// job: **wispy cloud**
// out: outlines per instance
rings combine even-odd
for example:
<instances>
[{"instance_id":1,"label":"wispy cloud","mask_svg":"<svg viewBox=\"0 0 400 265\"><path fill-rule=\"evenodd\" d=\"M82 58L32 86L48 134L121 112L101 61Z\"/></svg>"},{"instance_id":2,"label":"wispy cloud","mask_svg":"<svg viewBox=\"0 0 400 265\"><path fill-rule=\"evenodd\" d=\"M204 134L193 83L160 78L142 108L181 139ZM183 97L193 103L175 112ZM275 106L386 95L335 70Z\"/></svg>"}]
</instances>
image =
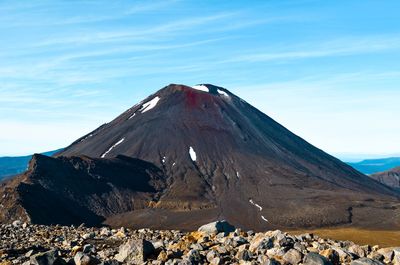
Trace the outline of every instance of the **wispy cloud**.
<instances>
[{"instance_id":1,"label":"wispy cloud","mask_svg":"<svg viewBox=\"0 0 400 265\"><path fill-rule=\"evenodd\" d=\"M226 62L255 62L278 61L318 58L323 57L342 56L366 53L369 53L400 49L400 35L390 36L384 36L376 35L378 36L358 37L360 38L353 37L338 39L317 43L311 43L303 44L299 47L286 47L286 50L281 48L277 49L273 52L265 52L249 53L235 56L232 58L227 60Z\"/></svg>"},{"instance_id":2,"label":"wispy cloud","mask_svg":"<svg viewBox=\"0 0 400 265\"><path fill-rule=\"evenodd\" d=\"M120 30L85 32L77 35L59 38L51 38L34 44L34 46L39 46L64 45L73 44L75 45L103 43L112 42L118 42L131 40L153 40L158 39L164 35L176 33L213 22L220 20L224 20L237 14L232 12L203 16L199 16L161 24L154 26L155 25L145 28L131 28Z\"/></svg>"},{"instance_id":3,"label":"wispy cloud","mask_svg":"<svg viewBox=\"0 0 400 265\"><path fill-rule=\"evenodd\" d=\"M104 1L92 2L89 1L84 4L89 10L96 10L99 5L105 5L109 6L109 12L102 14L94 14L74 15L76 12L71 12L73 16L66 16L62 18L55 16L50 16L47 14L63 14L62 10L67 10L71 9L75 11L76 2L63 1L55 2L37 1L29 4L25 3L11 2L0 4L0 12L8 13L7 15L0 17L0 28L31 27L47 27L79 24L83 24L99 22L105 22L115 20L124 19L132 15L155 11L165 8L170 7L180 0L164 0L162 1L155 1L128 3L118 6L118 2L102 2ZM9 14L10 11L15 11L14 15ZM44 13L48 16L43 17Z\"/></svg>"}]
</instances>

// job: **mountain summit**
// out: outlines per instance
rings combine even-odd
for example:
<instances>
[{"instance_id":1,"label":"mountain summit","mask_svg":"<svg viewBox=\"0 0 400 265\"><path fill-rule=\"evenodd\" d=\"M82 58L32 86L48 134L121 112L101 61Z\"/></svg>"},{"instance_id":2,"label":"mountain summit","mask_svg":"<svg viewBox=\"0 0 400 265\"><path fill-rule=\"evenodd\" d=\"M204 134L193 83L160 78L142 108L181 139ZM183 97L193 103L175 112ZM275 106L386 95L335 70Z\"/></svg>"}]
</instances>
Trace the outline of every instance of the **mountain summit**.
<instances>
[{"instance_id":1,"label":"mountain summit","mask_svg":"<svg viewBox=\"0 0 400 265\"><path fill-rule=\"evenodd\" d=\"M49 160L51 170L31 165L28 172L4 186L21 198L21 182L30 182L22 189L28 193L35 189L44 189L63 204L76 205L81 211L71 210L76 217L72 222L103 222L113 225L126 225L136 227L171 228L193 228L200 224L217 219L226 219L237 226L260 230L269 228L323 226L350 224L361 226L372 226L399 225L394 217L397 209L399 194L364 175L308 143L224 88L208 84L190 86L170 84L131 108L109 123L80 138L53 158L39 158L39 160ZM37 218L35 213L40 210L31 205L44 205L47 198L45 195L5 202L23 211L32 222L55 222L50 215L42 214ZM84 179L86 188L73 188L80 185L80 178ZM55 174L59 178L51 178ZM143 184L138 186L135 181Z\"/></svg>"}]
</instances>

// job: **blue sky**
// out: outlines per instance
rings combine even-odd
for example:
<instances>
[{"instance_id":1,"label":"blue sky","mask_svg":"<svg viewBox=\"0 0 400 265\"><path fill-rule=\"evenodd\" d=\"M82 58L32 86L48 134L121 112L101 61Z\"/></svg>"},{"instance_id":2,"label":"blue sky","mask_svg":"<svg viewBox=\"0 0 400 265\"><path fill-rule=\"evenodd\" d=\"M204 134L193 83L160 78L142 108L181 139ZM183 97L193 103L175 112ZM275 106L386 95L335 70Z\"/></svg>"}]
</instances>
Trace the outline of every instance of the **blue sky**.
<instances>
[{"instance_id":1,"label":"blue sky","mask_svg":"<svg viewBox=\"0 0 400 265\"><path fill-rule=\"evenodd\" d=\"M113 118L151 93L170 83L193 85L200 83L211 83L225 87L246 100L313 144L333 154L387 155L400 153L400 124L398 120L400 116L400 21L398 17L399 1L216 1L53 1L6 1L0 1L0 155L17 155L50 150L62 147Z\"/></svg>"}]
</instances>

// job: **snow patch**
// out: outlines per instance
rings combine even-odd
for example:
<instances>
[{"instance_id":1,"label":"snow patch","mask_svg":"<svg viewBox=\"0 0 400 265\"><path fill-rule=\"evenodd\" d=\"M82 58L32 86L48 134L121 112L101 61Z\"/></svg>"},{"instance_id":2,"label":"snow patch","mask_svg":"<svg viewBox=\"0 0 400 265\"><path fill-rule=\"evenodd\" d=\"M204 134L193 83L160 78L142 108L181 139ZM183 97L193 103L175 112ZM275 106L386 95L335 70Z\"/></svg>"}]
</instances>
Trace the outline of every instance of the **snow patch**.
<instances>
[{"instance_id":1,"label":"snow patch","mask_svg":"<svg viewBox=\"0 0 400 265\"><path fill-rule=\"evenodd\" d=\"M118 145L122 143L123 142L125 138L123 138L117 142L112 146L103 154L102 154L101 158L103 158L114 148Z\"/></svg>"},{"instance_id":2,"label":"snow patch","mask_svg":"<svg viewBox=\"0 0 400 265\"><path fill-rule=\"evenodd\" d=\"M190 156L193 162L194 160L194 163L197 159L197 156L195 151L194 151L193 147L190 147L189 152Z\"/></svg>"},{"instance_id":3,"label":"snow patch","mask_svg":"<svg viewBox=\"0 0 400 265\"><path fill-rule=\"evenodd\" d=\"M130 116L129 119L133 119L131 118L135 117L136 113L132 113L134 114Z\"/></svg>"},{"instance_id":4,"label":"snow patch","mask_svg":"<svg viewBox=\"0 0 400 265\"><path fill-rule=\"evenodd\" d=\"M177 165L176 164L175 161L172 165L173 166Z\"/></svg>"},{"instance_id":5,"label":"snow patch","mask_svg":"<svg viewBox=\"0 0 400 265\"><path fill-rule=\"evenodd\" d=\"M93 134L89 134L89 135L84 138L85 139L80 140L80 142L82 142L93 136Z\"/></svg>"},{"instance_id":6,"label":"snow patch","mask_svg":"<svg viewBox=\"0 0 400 265\"><path fill-rule=\"evenodd\" d=\"M209 90L206 86L202 85L195 85L197 86L193 86L192 88L198 90L206 92L209 92Z\"/></svg>"},{"instance_id":7,"label":"snow patch","mask_svg":"<svg viewBox=\"0 0 400 265\"><path fill-rule=\"evenodd\" d=\"M152 109L156 106L160 99L161 98L157 96L157 97L154 98L148 102L143 104L140 110L142 114L143 113L146 112Z\"/></svg>"},{"instance_id":8,"label":"snow patch","mask_svg":"<svg viewBox=\"0 0 400 265\"><path fill-rule=\"evenodd\" d=\"M239 172L236 172L237 179L238 178L240 178L240 176Z\"/></svg>"},{"instance_id":9,"label":"snow patch","mask_svg":"<svg viewBox=\"0 0 400 265\"><path fill-rule=\"evenodd\" d=\"M227 93L224 91L219 89L217 90L220 95L224 96L229 97L228 93Z\"/></svg>"},{"instance_id":10,"label":"snow patch","mask_svg":"<svg viewBox=\"0 0 400 265\"><path fill-rule=\"evenodd\" d=\"M165 155L162 160L162 163L165 164L166 160L166 159Z\"/></svg>"},{"instance_id":11,"label":"snow patch","mask_svg":"<svg viewBox=\"0 0 400 265\"><path fill-rule=\"evenodd\" d=\"M249 201L252 205L253 205L259 209L259 211L262 211L263 208L252 200L251 198Z\"/></svg>"},{"instance_id":12,"label":"snow patch","mask_svg":"<svg viewBox=\"0 0 400 265\"><path fill-rule=\"evenodd\" d=\"M270 222L263 216L261 216L262 217L260 218L266 222Z\"/></svg>"}]
</instances>

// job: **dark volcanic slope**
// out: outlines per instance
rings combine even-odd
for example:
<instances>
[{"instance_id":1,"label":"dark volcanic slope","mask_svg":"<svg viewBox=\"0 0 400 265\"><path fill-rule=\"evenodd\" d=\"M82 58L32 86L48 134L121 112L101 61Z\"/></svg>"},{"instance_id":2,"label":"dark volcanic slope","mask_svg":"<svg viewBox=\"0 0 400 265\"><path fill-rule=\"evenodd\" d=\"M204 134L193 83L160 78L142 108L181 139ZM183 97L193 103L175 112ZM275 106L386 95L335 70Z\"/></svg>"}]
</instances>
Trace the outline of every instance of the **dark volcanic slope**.
<instances>
[{"instance_id":1,"label":"dark volcanic slope","mask_svg":"<svg viewBox=\"0 0 400 265\"><path fill-rule=\"evenodd\" d=\"M384 172L378 173L371 175L371 179L372 178L386 185L400 190L400 167L397 167L390 170Z\"/></svg>"},{"instance_id":2,"label":"dark volcanic slope","mask_svg":"<svg viewBox=\"0 0 400 265\"><path fill-rule=\"evenodd\" d=\"M87 157L63 157L53 158L41 155L34 155L30 163L28 171L22 175L3 183L0 192L0 202L2 206L0 213L0 221L10 221L17 219L43 224L80 224L84 222L91 225L99 224L108 216L146 207L152 201L157 199L158 194L165 186L165 178L161 170L149 163L140 160L122 156L110 159L94 159Z\"/></svg>"},{"instance_id":3,"label":"dark volcanic slope","mask_svg":"<svg viewBox=\"0 0 400 265\"><path fill-rule=\"evenodd\" d=\"M108 207L109 211L103 211L103 201L97 201L95 215L106 219L108 224L160 228L194 228L199 224L223 218L240 227L263 230L268 228L318 226L349 224L361 226L392 227L399 225L397 192L373 180L311 145L225 89L210 85L205 85L194 88L181 85L169 85L110 122L78 140L57 156L81 156L111 158L120 155L142 159L154 164L163 171L165 187L146 197L148 204L142 199L139 207ZM54 186L62 187L61 181L54 180ZM107 178L111 180L115 177L110 173ZM125 190L136 190L128 185ZM127 173L126 179L135 177ZM109 196L113 197L114 191L109 191ZM74 176L78 184L80 176ZM58 174L56 169L50 174ZM34 203L34 199L25 200ZM47 174L45 167L42 174ZM77 197L82 192L76 191Z\"/></svg>"},{"instance_id":4,"label":"dark volcanic slope","mask_svg":"<svg viewBox=\"0 0 400 265\"><path fill-rule=\"evenodd\" d=\"M164 224L179 227L174 218L179 215L170 215L171 210L196 212L204 210L204 216L211 215L210 219L227 218L232 222L243 226L262 229L268 226L290 226L327 225L347 223L357 219L351 216L360 211L360 216L372 209L381 207L371 202L388 199L384 195L394 195L393 191L311 145L225 89L210 85L201 86L196 89L181 85L169 85L127 111L108 124L104 125L90 134L78 140L59 154L64 156L77 155L85 155L93 157L111 157L120 154L149 161L163 169L168 178L169 185L157 205L159 210L151 210L138 213L133 212L125 214L121 220L127 220L145 225L149 224L152 216L163 216ZM362 203L363 209L354 210L364 199L370 203ZM181 211L182 221L187 217ZM372 224L379 221L370 219Z\"/></svg>"}]
</instances>

